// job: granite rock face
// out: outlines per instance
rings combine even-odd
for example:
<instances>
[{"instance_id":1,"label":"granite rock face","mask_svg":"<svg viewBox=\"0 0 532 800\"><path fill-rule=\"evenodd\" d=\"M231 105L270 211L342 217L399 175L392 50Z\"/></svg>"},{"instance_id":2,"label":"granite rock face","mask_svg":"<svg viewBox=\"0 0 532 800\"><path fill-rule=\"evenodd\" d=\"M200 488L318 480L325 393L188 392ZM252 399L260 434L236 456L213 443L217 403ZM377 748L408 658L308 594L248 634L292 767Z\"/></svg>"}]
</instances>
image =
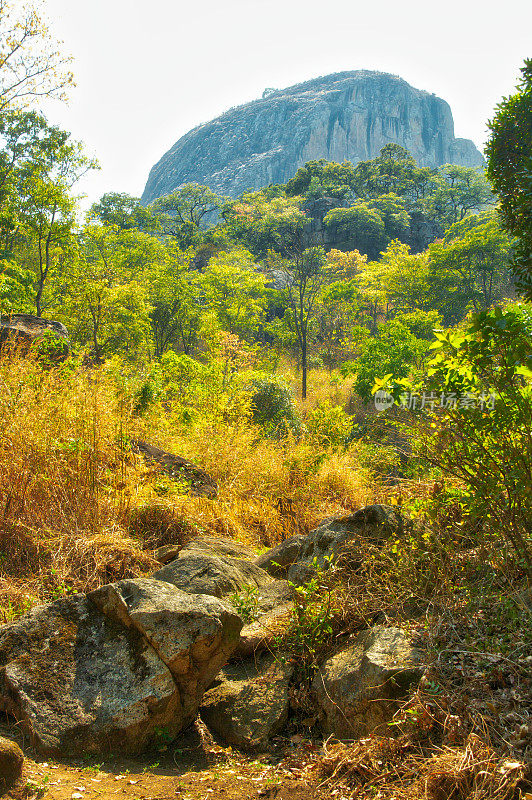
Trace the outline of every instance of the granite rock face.
<instances>
[{"instance_id":1,"label":"granite rock face","mask_svg":"<svg viewBox=\"0 0 532 800\"><path fill-rule=\"evenodd\" d=\"M115 752L134 754L141 752L163 731L171 739L193 721L204 691L237 646L242 622L231 607L214 598L187 594L166 583L147 579L130 579L101 587L87 595L78 594L34 609L14 622L0 628L0 710L14 718L43 754L73 755Z\"/></svg>"},{"instance_id":2,"label":"granite rock face","mask_svg":"<svg viewBox=\"0 0 532 800\"><path fill-rule=\"evenodd\" d=\"M455 138L453 118L449 104L433 94L416 89L397 76L372 71L355 71L334 74L271 93L266 97L229 110L219 117L194 129L178 140L152 169L142 199L146 204L189 182L205 184L220 194L236 197L246 189L263 187L272 183L284 183L307 161L322 158L339 162L348 160L354 163L376 157L385 144L397 143L410 151L420 166L433 167L448 163L472 167L483 166L484 159L471 140Z\"/></svg>"},{"instance_id":3,"label":"granite rock face","mask_svg":"<svg viewBox=\"0 0 532 800\"><path fill-rule=\"evenodd\" d=\"M412 644L410 636L401 629L376 626L359 634L351 647L336 654L325 662L314 679L313 687L318 703L322 710L324 733L340 739L357 739L376 731L380 733L386 730L386 725L399 706L399 701L405 698L422 677L424 670L422 653Z\"/></svg>"}]
</instances>

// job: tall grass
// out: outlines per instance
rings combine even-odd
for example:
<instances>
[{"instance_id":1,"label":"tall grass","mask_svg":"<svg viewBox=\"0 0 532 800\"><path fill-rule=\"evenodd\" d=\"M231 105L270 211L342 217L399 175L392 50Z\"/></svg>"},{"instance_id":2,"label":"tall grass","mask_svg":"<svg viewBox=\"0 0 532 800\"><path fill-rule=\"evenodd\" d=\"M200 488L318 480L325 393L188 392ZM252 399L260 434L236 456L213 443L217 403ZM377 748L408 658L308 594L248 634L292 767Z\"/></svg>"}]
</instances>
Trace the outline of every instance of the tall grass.
<instances>
[{"instance_id":1,"label":"tall grass","mask_svg":"<svg viewBox=\"0 0 532 800\"><path fill-rule=\"evenodd\" d=\"M244 416L196 416L194 424L178 424L170 409L155 404L146 415L134 414L134 396L118 384L116 365L88 370L72 364L45 370L36 360L4 357L0 361L0 619L8 620L37 602L46 602L68 592L87 590L117 578L147 574L154 567L153 550L159 545L204 533L230 536L258 547L268 547L294 533L306 532L325 516L348 512L374 499L375 491L369 470L359 466L353 453L319 449L312 442L289 437L280 441L269 439ZM198 463L219 483L217 500L190 497L175 483L130 451L129 440L138 437Z\"/></svg>"}]
</instances>

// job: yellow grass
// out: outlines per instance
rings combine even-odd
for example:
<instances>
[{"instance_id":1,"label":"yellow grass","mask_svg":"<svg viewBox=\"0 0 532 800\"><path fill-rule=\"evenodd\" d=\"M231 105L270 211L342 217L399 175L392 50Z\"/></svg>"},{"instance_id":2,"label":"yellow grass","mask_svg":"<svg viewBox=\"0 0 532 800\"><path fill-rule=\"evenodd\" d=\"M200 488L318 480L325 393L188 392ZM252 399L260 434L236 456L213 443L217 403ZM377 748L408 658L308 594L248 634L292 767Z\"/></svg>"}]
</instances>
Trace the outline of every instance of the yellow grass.
<instances>
[{"instance_id":1,"label":"yellow grass","mask_svg":"<svg viewBox=\"0 0 532 800\"><path fill-rule=\"evenodd\" d=\"M148 574L154 566L153 550L160 545L203 533L227 535L262 549L298 532L306 532L324 517L353 510L372 500L375 491L369 472L357 466L353 453L319 453L306 441L268 439L245 420L205 420L188 428L174 425L171 414L157 407L143 418L132 413L133 402L118 392L115 379L105 368L90 370L62 367L46 371L29 359L2 359L0 363L0 619L9 619L37 602L46 602L68 592L86 590L121 577ZM136 436L189 459L203 467L218 482L219 494L216 501L191 497L129 450L128 441Z\"/></svg>"}]
</instances>

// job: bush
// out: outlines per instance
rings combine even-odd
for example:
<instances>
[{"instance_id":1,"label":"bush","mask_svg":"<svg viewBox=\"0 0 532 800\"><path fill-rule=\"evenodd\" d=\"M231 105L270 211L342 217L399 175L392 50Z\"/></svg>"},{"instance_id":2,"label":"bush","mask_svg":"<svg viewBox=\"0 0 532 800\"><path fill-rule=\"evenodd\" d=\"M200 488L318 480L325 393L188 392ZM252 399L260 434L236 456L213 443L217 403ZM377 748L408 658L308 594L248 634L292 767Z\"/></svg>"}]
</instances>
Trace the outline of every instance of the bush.
<instances>
[{"instance_id":1,"label":"bush","mask_svg":"<svg viewBox=\"0 0 532 800\"><path fill-rule=\"evenodd\" d=\"M532 315L529 309L517 306L485 310L473 317L465 329L439 333L435 357L429 362L428 379L416 392L434 398L434 409L416 414L417 440L413 440L418 455L446 474L457 479L462 484L461 501L467 508L468 516L482 524L483 531L498 543L506 542L513 548L519 564L532 577ZM396 381L393 390L397 395L406 382Z\"/></svg>"},{"instance_id":2,"label":"bush","mask_svg":"<svg viewBox=\"0 0 532 800\"><path fill-rule=\"evenodd\" d=\"M297 433L300 427L300 420L294 405L292 393L290 386L282 377L273 375L266 375L254 377L249 386L251 397L250 407L252 420L263 428L268 436L280 436L288 432Z\"/></svg>"},{"instance_id":3,"label":"bush","mask_svg":"<svg viewBox=\"0 0 532 800\"><path fill-rule=\"evenodd\" d=\"M333 406L328 402L324 402L309 412L305 421L310 438L317 446L322 448L331 447L337 449L345 446L349 438L353 423L352 418L338 405Z\"/></svg>"}]
</instances>

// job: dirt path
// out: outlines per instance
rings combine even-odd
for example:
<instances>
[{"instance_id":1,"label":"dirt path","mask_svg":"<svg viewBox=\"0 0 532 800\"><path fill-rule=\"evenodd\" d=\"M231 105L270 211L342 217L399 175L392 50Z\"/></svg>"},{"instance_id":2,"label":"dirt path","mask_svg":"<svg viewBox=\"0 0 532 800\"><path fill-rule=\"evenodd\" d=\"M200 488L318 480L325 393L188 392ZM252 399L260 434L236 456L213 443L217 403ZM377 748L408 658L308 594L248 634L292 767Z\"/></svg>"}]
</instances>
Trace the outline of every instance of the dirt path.
<instances>
[{"instance_id":1,"label":"dirt path","mask_svg":"<svg viewBox=\"0 0 532 800\"><path fill-rule=\"evenodd\" d=\"M123 800L263 800L323 800L330 797L330 792L322 793L305 770L318 752L313 745L279 739L270 753L257 756L248 756L232 749L219 747L201 726L195 726L170 745L135 759L114 758L61 761L41 758L29 748L25 748L26 759L23 779L13 790L2 796L16 800L97 800L101 798Z\"/></svg>"}]
</instances>

